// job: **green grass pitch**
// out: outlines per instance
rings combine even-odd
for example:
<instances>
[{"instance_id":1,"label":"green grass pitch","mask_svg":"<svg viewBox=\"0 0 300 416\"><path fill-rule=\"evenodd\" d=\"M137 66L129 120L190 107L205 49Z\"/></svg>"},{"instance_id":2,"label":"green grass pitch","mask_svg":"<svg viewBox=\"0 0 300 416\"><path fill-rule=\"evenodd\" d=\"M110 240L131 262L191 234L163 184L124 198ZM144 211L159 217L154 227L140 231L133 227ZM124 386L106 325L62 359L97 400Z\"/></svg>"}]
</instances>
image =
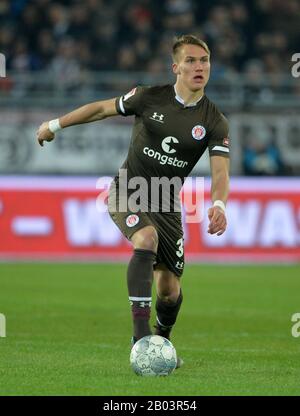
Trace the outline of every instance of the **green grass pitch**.
<instances>
[{"instance_id":1,"label":"green grass pitch","mask_svg":"<svg viewBox=\"0 0 300 416\"><path fill-rule=\"evenodd\" d=\"M299 370L300 338L293 338L291 316L300 310L300 266L219 266L187 265L182 280L184 300L172 339L178 353L185 360L185 365L166 378L147 378L135 376L129 365L131 323L125 276L127 265L85 264L0 264L0 312L6 316L7 337L0 339L0 395L125 395L136 396L167 395L175 396L184 395L300 395ZM152 320L153 325L155 316L153 307Z\"/></svg>"}]
</instances>

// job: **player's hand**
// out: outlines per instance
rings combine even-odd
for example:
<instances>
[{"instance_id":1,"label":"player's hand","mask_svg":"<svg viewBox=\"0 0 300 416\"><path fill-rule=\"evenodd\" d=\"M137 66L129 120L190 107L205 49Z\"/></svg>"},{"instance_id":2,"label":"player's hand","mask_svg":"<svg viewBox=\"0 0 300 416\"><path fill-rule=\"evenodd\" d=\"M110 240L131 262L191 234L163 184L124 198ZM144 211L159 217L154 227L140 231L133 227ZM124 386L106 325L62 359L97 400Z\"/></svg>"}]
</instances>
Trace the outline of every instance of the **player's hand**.
<instances>
[{"instance_id":1,"label":"player's hand","mask_svg":"<svg viewBox=\"0 0 300 416\"><path fill-rule=\"evenodd\" d=\"M36 133L37 139L41 147L42 146L45 144L42 142L46 141L49 142L53 140L55 136L55 134L50 131L48 126L49 124L49 122L46 122L42 123Z\"/></svg>"},{"instance_id":2,"label":"player's hand","mask_svg":"<svg viewBox=\"0 0 300 416\"><path fill-rule=\"evenodd\" d=\"M213 207L209 208L208 213L209 222L208 231L206 231L210 234L216 234L216 232L218 236L222 235L225 231L227 226L227 222L225 213L222 208L221 209L218 205Z\"/></svg>"}]
</instances>

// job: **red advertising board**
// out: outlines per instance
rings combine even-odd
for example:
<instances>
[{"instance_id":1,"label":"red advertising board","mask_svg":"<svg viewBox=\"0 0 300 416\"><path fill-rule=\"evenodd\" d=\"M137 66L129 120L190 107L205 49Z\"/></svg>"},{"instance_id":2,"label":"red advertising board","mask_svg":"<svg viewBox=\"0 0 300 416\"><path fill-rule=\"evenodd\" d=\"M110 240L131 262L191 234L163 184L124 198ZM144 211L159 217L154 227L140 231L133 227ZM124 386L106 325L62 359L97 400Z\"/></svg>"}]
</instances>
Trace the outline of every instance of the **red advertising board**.
<instances>
[{"instance_id":1,"label":"red advertising board","mask_svg":"<svg viewBox=\"0 0 300 416\"><path fill-rule=\"evenodd\" d=\"M97 209L96 203L100 190L96 188L97 178L75 177L2 177L0 179L0 260L69 260L116 261L128 258L131 251L131 245L120 233L106 210ZM210 205L209 190L209 183L204 184L204 217L202 222L184 222L185 236L185 254L187 260L210 262L300 262L300 179L296 178L260 179L232 178L230 199L227 205L228 228L224 236L208 235L207 230L207 210ZM192 192L187 186L186 192Z\"/></svg>"}]
</instances>

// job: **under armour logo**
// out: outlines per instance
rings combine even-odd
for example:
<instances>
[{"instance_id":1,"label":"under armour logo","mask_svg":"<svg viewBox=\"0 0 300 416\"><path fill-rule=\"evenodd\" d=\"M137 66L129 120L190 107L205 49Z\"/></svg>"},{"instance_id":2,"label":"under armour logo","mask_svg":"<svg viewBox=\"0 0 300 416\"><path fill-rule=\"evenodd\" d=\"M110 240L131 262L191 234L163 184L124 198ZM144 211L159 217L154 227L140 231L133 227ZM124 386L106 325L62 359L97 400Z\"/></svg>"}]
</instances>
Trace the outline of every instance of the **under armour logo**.
<instances>
[{"instance_id":1,"label":"under armour logo","mask_svg":"<svg viewBox=\"0 0 300 416\"><path fill-rule=\"evenodd\" d=\"M179 269L183 269L184 265L184 263L179 261L178 260L175 267Z\"/></svg>"},{"instance_id":2,"label":"under armour logo","mask_svg":"<svg viewBox=\"0 0 300 416\"><path fill-rule=\"evenodd\" d=\"M134 306L135 303L137 303L139 308L142 308L151 307L152 303L150 300L149 302L143 301L135 302L130 300L130 306Z\"/></svg>"},{"instance_id":3,"label":"under armour logo","mask_svg":"<svg viewBox=\"0 0 300 416\"><path fill-rule=\"evenodd\" d=\"M148 302L143 301L139 302L139 307L143 308L147 307L151 307L151 302Z\"/></svg>"},{"instance_id":4,"label":"under armour logo","mask_svg":"<svg viewBox=\"0 0 300 416\"><path fill-rule=\"evenodd\" d=\"M156 112L154 112L152 116L149 118L151 119L158 122L163 123L165 122L163 120L164 116L163 114L159 114Z\"/></svg>"}]
</instances>

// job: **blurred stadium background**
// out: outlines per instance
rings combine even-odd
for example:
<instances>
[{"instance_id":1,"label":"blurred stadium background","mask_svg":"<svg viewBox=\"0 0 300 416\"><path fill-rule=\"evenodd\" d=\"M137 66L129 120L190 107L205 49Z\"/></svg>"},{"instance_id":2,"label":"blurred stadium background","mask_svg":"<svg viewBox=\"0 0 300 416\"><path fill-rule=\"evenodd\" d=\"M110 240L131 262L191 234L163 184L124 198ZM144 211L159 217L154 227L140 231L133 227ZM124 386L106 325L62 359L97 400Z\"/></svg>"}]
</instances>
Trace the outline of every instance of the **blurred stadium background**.
<instances>
[{"instance_id":1,"label":"blurred stadium background","mask_svg":"<svg viewBox=\"0 0 300 416\"><path fill-rule=\"evenodd\" d=\"M6 77L0 78L0 190L0 258L5 259L77 258L84 259L114 259L127 257L129 247L105 213L99 214L95 208L96 182L100 176L113 176L125 158L130 138L132 120L119 118L68 129L59 134L54 142L42 149L35 142L35 132L40 123L63 114L85 103L121 95L136 85L150 85L174 82L170 67L170 48L174 35L194 33L206 40L212 51L212 74L206 93L230 119L232 151L231 173L233 177L231 199L228 205L229 229L222 239L210 238L206 233L206 223L186 226L186 257L195 260L300 261L299 205L300 201L300 118L300 79L292 75L293 57L299 45L300 2L296 0L215 1L171 0L158 1L90 0L85 1L15 0L0 0L0 52L6 57ZM209 175L209 160L206 155L198 164L192 173L197 176ZM210 180L205 179L207 200Z\"/></svg>"},{"instance_id":2,"label":"blurred stadium background","mask_svg":"<svg viewBox=\"0 0 300 416\"><path fill-rule=\"evenodd\" d=\"M1 338L0 395L79 395L132 395L299 394L299 338L291 335L291 316L299 311L300 209L300 90L299 65L291 59L299 50L300 0L215 1L211 0L138 0L134 1L114 0L58 1L42 0L0 0L0 58L6 60L6 77L0 77L0 261L0 312L7 317L7 338ZM128 365L131 326L125 277L126 261L119 264L86 264L90 261L117 262L129 259L131 247L120 234L106 212L97 212L95 200L101 191L98 178L114 176L126 156L133 119L120 117L67 129L57 134L56 140L42 148L36 143L35 132L42 121L52 119L88 102L122 95L137 85L149 85L175 82L170 70L170 49L173 36L192 32L206 40L212 52L212 74L206 93L229 118L231 133L231 194L227 209L229 228L221 238L206 234L207 222L185 224L186 268L182 282L185 300L172 338L186 365L167 380L136 380ZM206 154L194 169L193 176L205 177L205 206L209 206L209 160ZM260 263L277 263L269 268ZM288 267L278 267L278 263L288 263ZM72 264L61 264L62 259Z\"/></svg>"}]
</instances>

